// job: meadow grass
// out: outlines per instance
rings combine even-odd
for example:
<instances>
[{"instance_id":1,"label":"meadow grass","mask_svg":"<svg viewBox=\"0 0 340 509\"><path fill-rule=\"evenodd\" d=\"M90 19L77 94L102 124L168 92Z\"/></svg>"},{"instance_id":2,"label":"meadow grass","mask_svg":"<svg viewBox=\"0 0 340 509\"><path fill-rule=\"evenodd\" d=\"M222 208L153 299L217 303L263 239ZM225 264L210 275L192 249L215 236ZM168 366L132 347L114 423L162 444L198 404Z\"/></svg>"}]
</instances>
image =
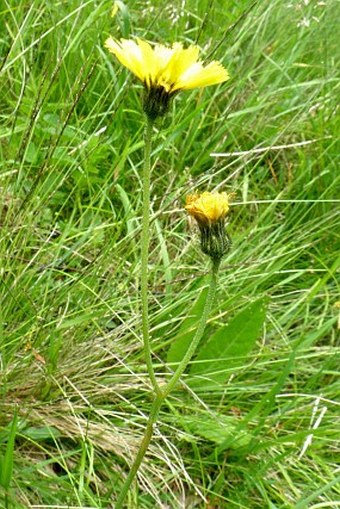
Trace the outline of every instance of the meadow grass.
<instances>
[{"instance_id":1,"label":"meadow grass","mask_svg":"<svg viewBox=\"0 0 340 509\"><path fill-rule=\"evenodd\" d=\"M281 509L339 508L339 470L335 459L339 449L339 402L337 322L340 307L336 274L339 263L338 225L339 183L336 111L339 91L336 1L251 1L194 0L117 3L118 12L111 18L112 1L3 1L0 13L1 80L0 185L1 318L0 339L0 506L8 508L113 508L141 438L151 403L141 341L140 284L141 182L144 120L140 100L142 88L102 46L106 37L142 37L155 42L199 43L207 60L218 59L229 69L232 79L224 85L180 94L153 136L152 217L150 256L150 323L157 377L161 384L168 376L168 349L184 333L180 326L205 283L209 264L199 248L196 230L188 223L183 207L185 195L196 190L223 190L236 193L228 228L234 246L222 262L217 300L202 345L250 304L262 299L266 304L266 320L255 347L232 364L230 359L215 359L224 383L209 383L197 375L198 357L162 408L152 444L125 507Z\"/></svg>"}]
</instances>

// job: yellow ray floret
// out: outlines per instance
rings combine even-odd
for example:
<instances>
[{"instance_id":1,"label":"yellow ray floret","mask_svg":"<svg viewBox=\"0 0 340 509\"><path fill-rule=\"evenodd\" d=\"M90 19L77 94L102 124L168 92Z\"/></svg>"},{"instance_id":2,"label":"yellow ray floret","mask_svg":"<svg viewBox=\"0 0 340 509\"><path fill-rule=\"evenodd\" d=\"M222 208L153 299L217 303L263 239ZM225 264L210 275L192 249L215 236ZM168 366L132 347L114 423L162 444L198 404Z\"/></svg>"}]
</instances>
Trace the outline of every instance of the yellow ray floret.
<instances>
[{"instance_id":1,"label":"yellow ray floret","mask_svg":"<svg viewBox=\"0 0 340 509\"><path fill-rule=\"evenodd\" d=\"M172 93L181 90L205 87L223 82L229 79L228 71L218 62L214 61L205 66L198 60L199 52L199 48L193 45L183 49L182 43L174 43L171 48L158 44L153 47L148 43L140 39L132 40L123 39L119 41L115 41L111 36L106 40L105 45L109 51L115 55L119 61L143 82L145 86L149 89L153 87L163 87L167 93Z\"/></svg>"},{"instance_id":2,"label":"yellow ray floret","mask_svg":"<svg viewBox=\"0 0 340 509\"><path fill-rule=\"evenodd\" d=\"M186 211L197 220L199 224L209 224L218 222L219 220L223 220L228 212L230 207L230 200L231 196L225 192L220 193L218 192L204 192L199 195L196 194L187 196L186 201Z\"/></svg>"}]
</instances>

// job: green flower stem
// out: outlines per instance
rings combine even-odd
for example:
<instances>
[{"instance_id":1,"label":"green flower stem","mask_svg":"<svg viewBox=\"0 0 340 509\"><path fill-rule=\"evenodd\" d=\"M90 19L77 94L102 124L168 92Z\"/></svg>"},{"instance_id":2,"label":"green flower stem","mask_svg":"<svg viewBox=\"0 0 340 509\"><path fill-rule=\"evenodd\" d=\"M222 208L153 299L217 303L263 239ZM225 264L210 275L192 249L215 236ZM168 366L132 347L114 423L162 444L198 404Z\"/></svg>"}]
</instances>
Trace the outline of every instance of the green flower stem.
<instances>
[{"instance_id":1,"label":"green flower stem","mask_svg":"<svg viewBox=\"0 0 340 509\"><path fill-rule=\"evenodd\" d=\"M135 460L127 477L116 503L115 509L121 509L130 486L135 478L142 461L151 441L153 433L153 428L158 416L161 407L165 399L176 385L195 352L204 332L205 328L213 303L216 291L217 281L217 275L221 259L213 261L210 284L203 311L199 324L192 342L174 374L172 376L169 382L162 391L157 392L152 406L144 435Z\"/></svg>"},{"instance_id":2,"label":"green flower stem","mask_svg":"<svg viewBox=\"0 0 340 509\"><path fill-rule=\"evenodd\" d=\"M186 353L163 391L164 398L166 398L176 385L194 354L203 335L209 315L211 311L216 291L218 270L221 262L221 258L213 259L213 263L211 272L211 276L209 288L201 318L192 341Z\"/></svg>"},{"instance_id":3,"label":"green flower stem","mask_svg":"<svg viewBox=\"0 0 340 509\"><path fill-rule=\"evenodd\" d=\"M142 226L141 251L141 290L142 312L142 329L144 348L145 360L150 380L157 395L161 393L159 386L156 379L152 362L149 329L148 294L148 262L150 237L149 233L150 227L150 192L151 170L151 144L153 121L148 118L145 130L145 143L144 156L143 179L142 191L143 195Z\"/></svg>"},{"instance_id":4,"label":"green flower stem","mask_svg":"<svg viewBox=\"0 0 340 509\"><path fill-rule=\"evenodd\" d=\"M157 394L152 405L145 432L135 460L127 477L124 484L116 503L115 509L121 509L128 491L135 477L151 441L153 433L153 428L158 416L159 411L162 404L164 400L164 398L161 394Z\"/></svg>"}]
</instances>

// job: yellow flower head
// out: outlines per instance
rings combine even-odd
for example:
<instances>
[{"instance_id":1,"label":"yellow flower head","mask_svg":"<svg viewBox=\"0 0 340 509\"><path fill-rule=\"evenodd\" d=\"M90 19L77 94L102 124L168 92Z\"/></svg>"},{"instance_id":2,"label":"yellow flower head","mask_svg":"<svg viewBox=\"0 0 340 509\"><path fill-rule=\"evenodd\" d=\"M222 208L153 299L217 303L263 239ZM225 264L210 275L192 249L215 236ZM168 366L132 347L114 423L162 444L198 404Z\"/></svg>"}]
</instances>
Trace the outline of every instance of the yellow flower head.
<instances>
[{"instance_id":1,"label":"yellow flower head","mask_svg":"<svg viewBox=\"0 0 340 509\"><path fill-rule=\"evenodd\" d=\"M214 192L205 192L199 195L197 194L187 196L186 201L186 209L188 213L196 219L201 233L201 250L215 261L219 260L229 251L231 244L231 240L225 229L225 218L229 210L230 200L233 196L233 194Z\"/></svg>"},{"instance_id":2,"label":"yellow flower head","mask_svg":"<svg viewBox=\"0 0 340 509\"><path fill-rule=\"evenodd\" d=\"M230 200L230 195L225 192L220 193L218 192L205 192L200 195L189 195L186 199L186 209L190 215L194 217L200 225L207 225L212 224L224 219L229 210Z\"/></svg>"},{"instance_id":3,"label":"yellow flower head","mask_svg":"<svg viewBox=\"0 0 340 509\"><path fill-rule=\"evenodd\" d=\"M136 41L123 39L116 42L111 36L105 42L106 48L117 57L119 61L143 82L147 92L144 108L148 116L155 118L167 110L171 98L177 91L204 87L220 83L229 79L228 71L218 62L214 61L205 66L198 60L199 50L197 46L192 45L184 49L181 43L174 43L171 48L158 44L153 47L145 41L138 39Z\"/></svg>"}]
</instances>

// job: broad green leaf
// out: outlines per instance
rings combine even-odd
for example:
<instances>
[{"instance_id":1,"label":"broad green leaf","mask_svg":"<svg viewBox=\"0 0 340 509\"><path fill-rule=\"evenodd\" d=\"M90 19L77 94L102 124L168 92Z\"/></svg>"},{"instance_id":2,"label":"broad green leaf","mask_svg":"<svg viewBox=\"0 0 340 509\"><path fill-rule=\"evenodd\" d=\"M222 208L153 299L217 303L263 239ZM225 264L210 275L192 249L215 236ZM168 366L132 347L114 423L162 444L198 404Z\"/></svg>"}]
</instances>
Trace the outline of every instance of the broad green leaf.
<instances>
[{"instance_id":1,"label":"broad green leaf","mask_svg":"<svg viewBox=\"0 0 340 509\"><path fill-rule=\"evenodd\" d=\"M220 415L216 414L217 415L192 416L184 417L184 423L193 434L213 442L218 445L225 444L229 444L226 448L235 449L245 447L250 443L252 436L236 418L232 416Z\"/></svg>"},{"instance_id":2,"label":"broad green leaf","mask_svg":"<svg viewBox=\"0 0 340 509\"><path fill-rule=\"evenodd\" d=\"M213 382L213 384L222 384L226 381L232 370L244 365L247 356L253 347L260 333L260 331L265 320L265 299L261 298L249 304L232 319L226 326L219 328L201 348L191 368L190 373L196 377L188 385L198 387L204 385L205 389L209 387L209 382Z\"/></svg>"},{"instance_id":3,"label":"broad green leaf","mask_svg":"<svg viewBox=\"0 0 340 509\"><path fill-rule=\"evenodd\" d=\"M188 314L184 319L176 336L171 344L167 358L168 363L175 363L181 361L191 342L195 333L199 319L202 314L208 290L208 286L201 291L201 293Z\"/></svg>"}]
</instances>

